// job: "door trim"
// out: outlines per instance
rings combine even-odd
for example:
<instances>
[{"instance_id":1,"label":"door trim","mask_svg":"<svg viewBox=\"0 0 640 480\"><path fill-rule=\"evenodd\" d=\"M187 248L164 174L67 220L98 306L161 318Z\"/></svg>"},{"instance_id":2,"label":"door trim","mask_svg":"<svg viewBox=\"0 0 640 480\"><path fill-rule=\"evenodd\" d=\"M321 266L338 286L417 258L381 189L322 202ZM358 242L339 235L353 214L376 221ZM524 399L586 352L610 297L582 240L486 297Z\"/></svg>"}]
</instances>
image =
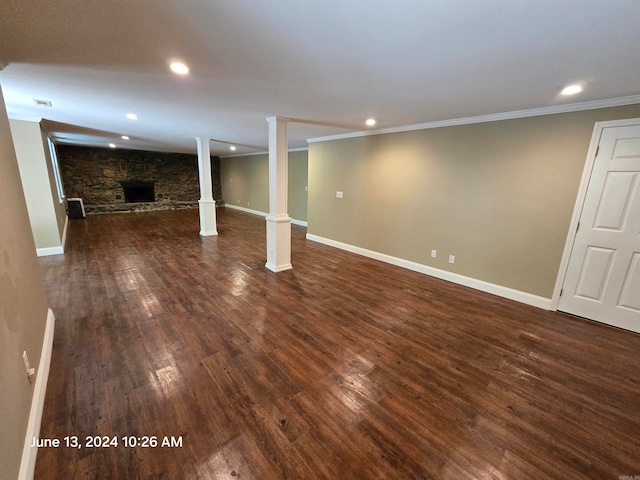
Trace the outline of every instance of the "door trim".
<instances>
[{"instance_id":1,"label":"door trim","mask_svg":"<svg viewBox=\"0 0 640 480\"><path fill-rule=\"evenodd\" d=\"M573 247L577 231L578 224L584 204L591 175L595 161L595 157L602 133L605 128L626 127L624 126L640 125L640 118L597 122L595 123L578 192L566 240L551 303L551 310L557 311L560 299L560 293L562 289L568 269L569 261Z\"/></svg>"}]
</instances>

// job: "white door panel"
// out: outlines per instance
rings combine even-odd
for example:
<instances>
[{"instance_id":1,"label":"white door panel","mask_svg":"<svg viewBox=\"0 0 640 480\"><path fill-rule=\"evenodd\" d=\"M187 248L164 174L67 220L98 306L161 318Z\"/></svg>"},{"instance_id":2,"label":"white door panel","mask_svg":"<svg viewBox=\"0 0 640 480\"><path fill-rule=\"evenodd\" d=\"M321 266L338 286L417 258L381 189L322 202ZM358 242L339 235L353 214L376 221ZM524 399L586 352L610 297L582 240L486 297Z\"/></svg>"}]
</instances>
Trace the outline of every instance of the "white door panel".
<instances>
[{"instance_id":1,"label":"white door panel","mask_svg":"<svg viewBox=\"0 0 640 480\"><path fill-rule=\"evenodd\" d=\"M623 284L622 290L618 304L621 307L627 308L640 313L640 252L634 252L630 265L630 267Z\"/></svg>"},{"instance_id":2,"label":"white door panel","mask_svg":"<svg viewBox=\"0 0 640 480\"><path fill-rule=\"evenodd\" d=\"M587 246L585 257L582 263L581 271L575 295L583 298L598 301L602 301L606 281L609 277L611 268L616 251L593 246Z\"/></svg>"},{"instance_id":3,"label":"white door panel","mask_svg":"<svg viewBox=\"0 0 640 480\"><path fill-rule=\"evenodd\" d=\"M604 183L604 190L596 214L595 221L593 227L600 229L607 229L621 231L628 212L631 199L638 173L634 172L608 172L607 176Z\"/></svg>"},{"instance_id":4,"label":"white door panel","mask_svg":"<svg viewBox=\"0 0 640 480\"><path fill-rule=\"evenodd\" d=\"M558 309L640 333L640 124L631 126L603 128L598 151L594 162L580 218L580 224L571 253Z\"/></svg>"}]
</instances>

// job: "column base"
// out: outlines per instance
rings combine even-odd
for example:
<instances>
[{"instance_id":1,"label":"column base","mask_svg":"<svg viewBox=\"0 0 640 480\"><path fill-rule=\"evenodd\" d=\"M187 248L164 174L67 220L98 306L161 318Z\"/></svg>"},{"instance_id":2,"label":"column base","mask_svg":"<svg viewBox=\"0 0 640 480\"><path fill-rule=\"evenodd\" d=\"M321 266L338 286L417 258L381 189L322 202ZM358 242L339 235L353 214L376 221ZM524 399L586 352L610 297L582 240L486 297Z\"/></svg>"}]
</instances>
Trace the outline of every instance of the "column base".
<instances>
[{"instance_id":1,"label":"column base","mask_svg":"<svg viewBox=\"0 0 640 480\"><path fill-rule=\"evenodd\" d=\"M266 268L276 273L292 269L291 258L291 218L285 214L283 215L270 215L266 217L267 237L267 261L265 265Z\"/></svg>"},{"instance_id":2,"label":"column base","mask_svg":"<svg viewBox=\"0 0 640 480\"><path fill-rule=\"evenodd\" d=\"M215 200L199 200L200 229L200 236L209 236L218 235L216 221Z\"/></svg>"}]
</instances>

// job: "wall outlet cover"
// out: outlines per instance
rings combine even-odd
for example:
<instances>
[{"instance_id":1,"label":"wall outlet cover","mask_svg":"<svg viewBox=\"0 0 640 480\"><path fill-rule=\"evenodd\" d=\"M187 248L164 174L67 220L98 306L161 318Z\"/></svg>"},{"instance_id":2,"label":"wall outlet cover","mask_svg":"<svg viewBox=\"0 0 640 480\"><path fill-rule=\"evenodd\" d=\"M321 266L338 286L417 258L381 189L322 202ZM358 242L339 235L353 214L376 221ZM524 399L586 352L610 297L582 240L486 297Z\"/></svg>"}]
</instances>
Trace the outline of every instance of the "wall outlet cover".
<instances>
[{"instance_id":1,"label":"wall outlet cover","mask_svg":"<svg viewBox=\"0 0 640 480\"><path fill-rule=\"evenodd\" d=\"M26 372L28 373L31 368L30 365L26 350L24 351L22 356Z\"/></svg>"}]
</instances>

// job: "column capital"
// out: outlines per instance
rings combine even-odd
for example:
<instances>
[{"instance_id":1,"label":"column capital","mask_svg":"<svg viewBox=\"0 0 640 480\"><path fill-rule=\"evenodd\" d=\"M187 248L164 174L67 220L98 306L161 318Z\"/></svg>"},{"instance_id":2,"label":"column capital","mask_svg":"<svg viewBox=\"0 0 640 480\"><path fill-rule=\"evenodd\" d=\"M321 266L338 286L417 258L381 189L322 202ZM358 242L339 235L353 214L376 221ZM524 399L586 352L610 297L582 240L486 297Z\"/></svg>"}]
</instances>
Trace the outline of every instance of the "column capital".
<instances>
[{"instance_id":1,"label":"column capital","mask_svg":"<svg viewBox=\"0 0 640 480\"><path fill-rule=\"evenodd\" d=\"M280 116L270 116L272 117L267 117L266 120L269 123L275 123L273 122L282 123L287 123L291 120L289 118Z\"/></svg>"}]
</instances>

